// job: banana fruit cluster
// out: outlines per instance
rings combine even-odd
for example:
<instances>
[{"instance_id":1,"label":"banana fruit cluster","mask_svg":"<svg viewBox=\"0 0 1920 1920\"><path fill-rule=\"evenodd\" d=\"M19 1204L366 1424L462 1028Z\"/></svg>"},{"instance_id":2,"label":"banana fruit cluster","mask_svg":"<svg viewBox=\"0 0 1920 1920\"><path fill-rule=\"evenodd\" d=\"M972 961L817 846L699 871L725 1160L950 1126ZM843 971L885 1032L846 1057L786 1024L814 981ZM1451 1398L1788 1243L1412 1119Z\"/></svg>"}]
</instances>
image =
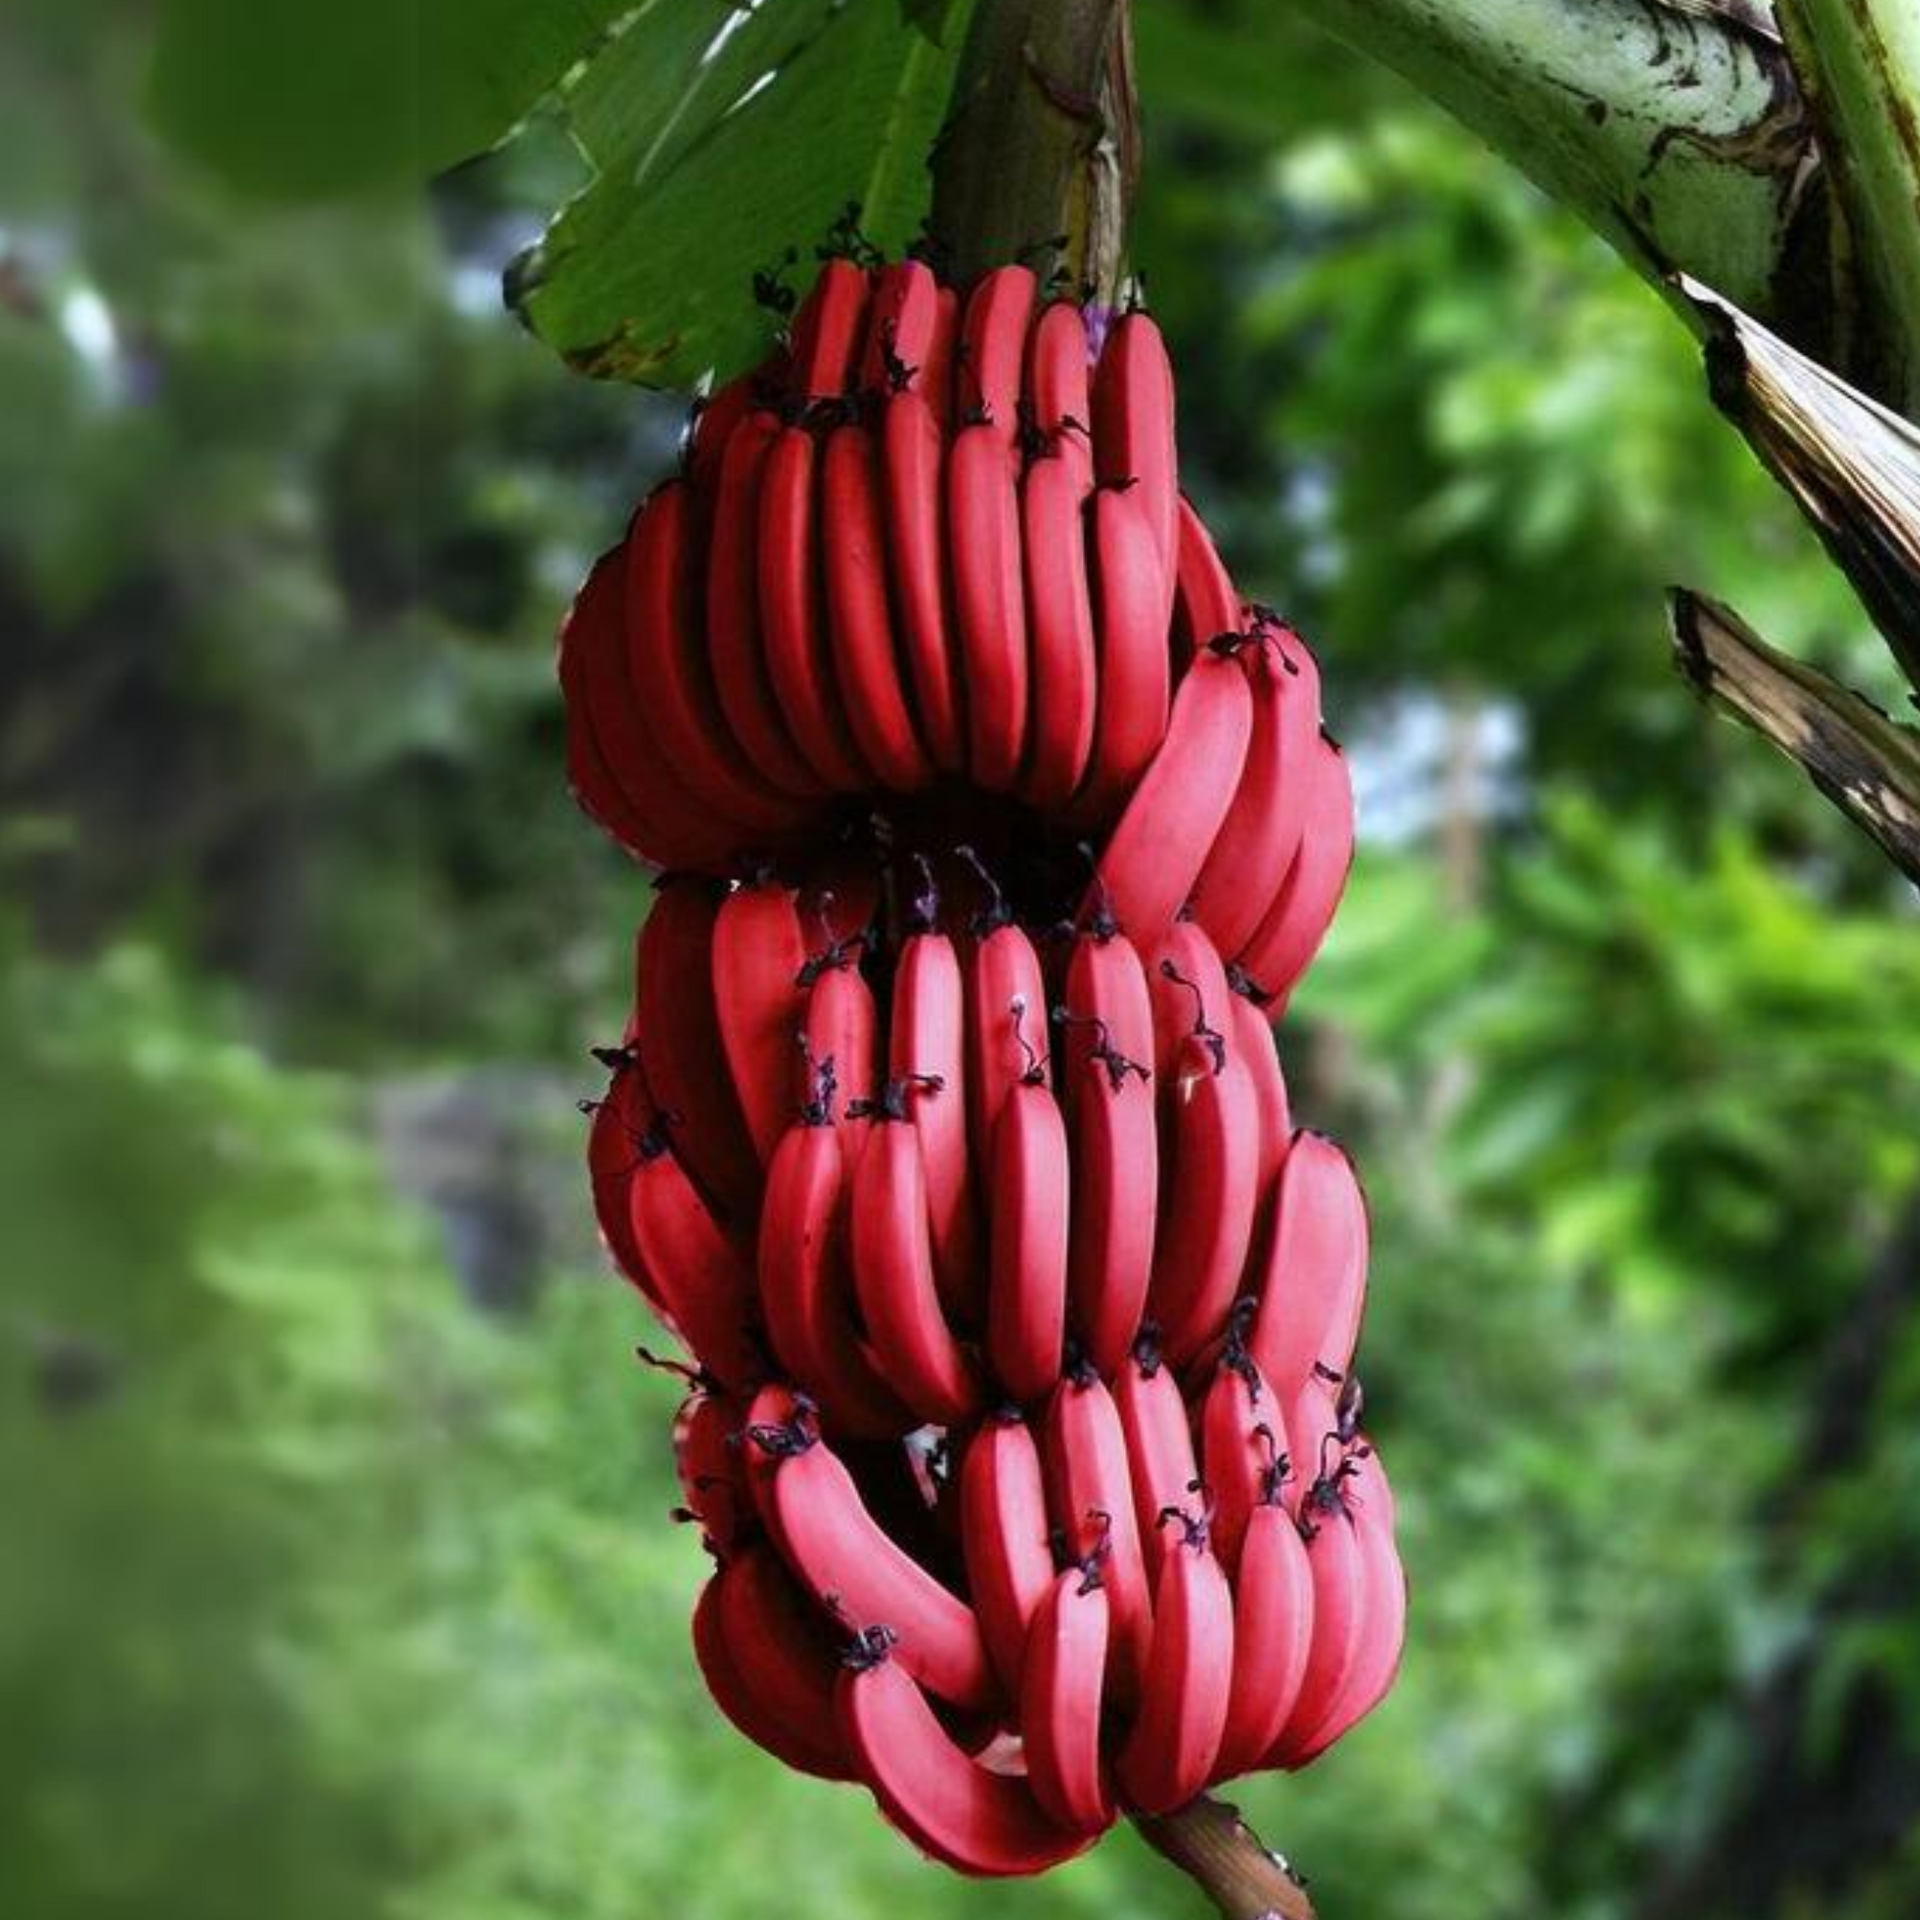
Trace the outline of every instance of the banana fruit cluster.
<instances>
[{"instance_id":1,"label":"banana fruit cluster","mask_svg":"<svg viewBox=\"0 0 1920 1920\"><path fill-rule=\"evenodd\" d=\"M1272 611L1243 603L1178 481L1173 372L1153 319L1048 298L1025 267L994 270L961 295L918 261L829 260L777 353L697 414L680 473L654 490L584 584L560 636L569 775L584 810L661 879L638 938L634 1006L588 1132L593 1204L613 1261L687 1347L690 1390L674 1434L686 1508L717 1563L692 1620L696 1658L721 1711L770 1754L815 1776L860 1782L924 1852L973 1874L1029 1874L1082 1851L1124 1811L1167 1813L1218 1780L1311 1761L1380 1701L1397 1671L1407 1608L1390 1486L1365 1430L1354 1360L1368 1277L1367 1207L1344 1152L1293 1122L1272 1028L1338 905L1354 845L1349 769L1322 725L1315 659Z\"/></svg>"}]
</instances>

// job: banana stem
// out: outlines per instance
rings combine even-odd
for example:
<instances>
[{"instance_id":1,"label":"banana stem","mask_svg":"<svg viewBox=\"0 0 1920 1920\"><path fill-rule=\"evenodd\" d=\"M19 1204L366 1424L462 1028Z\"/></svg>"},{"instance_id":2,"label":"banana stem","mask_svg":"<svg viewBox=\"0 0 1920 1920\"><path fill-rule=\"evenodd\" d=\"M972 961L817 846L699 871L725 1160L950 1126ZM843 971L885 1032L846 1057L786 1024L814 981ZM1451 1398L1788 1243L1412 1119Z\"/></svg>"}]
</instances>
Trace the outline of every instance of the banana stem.
<instances>
[{"instance_id":1,"label":"banana stem","mask_svg":"<svg viewBox=\"0 0 1920 1920\"><path fill-rule=\"evenodd\" d=\"M1845 219L1848 248L1839 261L1842 270L1857 273L1859 284L1851 290L1867 337L1854 343L1854 378L1920 421L1920 125L1920 13L1911 0L1779 0L1776 13L1815 122L1823 159L1831 173Z\"/></svg>"},{"instance_id":2,"label":"banana stem","mask_svg":"<svg viewBox=\"0 0 1920 1920\"><path fill-rule=\"evenodd\" d=\"M934 192L931 229L951 276L963 282L992 266L1023 260L1045 276L1061 267L1075 292L1112 303L1118 296L1124 264L1126 222L1140 160L1128 0L978 0L949 115L933 153Z\"/></svg>"},{"instance_id":3,"label":"banana stem","mask_svg":"<svg viewBox=\"0 0 1920 1920\"><path fill-rule=\"evenodd\" d=\"M1137 1816L1135 1825L1149 1844L1198 1883L1225 1920L1316 1920L1316 1911L1303 1882L1281 1855L1269 1850L1230 1804L1203 1795L1172 1814L1155 1817Z\"/></svg>"}]
</instances>

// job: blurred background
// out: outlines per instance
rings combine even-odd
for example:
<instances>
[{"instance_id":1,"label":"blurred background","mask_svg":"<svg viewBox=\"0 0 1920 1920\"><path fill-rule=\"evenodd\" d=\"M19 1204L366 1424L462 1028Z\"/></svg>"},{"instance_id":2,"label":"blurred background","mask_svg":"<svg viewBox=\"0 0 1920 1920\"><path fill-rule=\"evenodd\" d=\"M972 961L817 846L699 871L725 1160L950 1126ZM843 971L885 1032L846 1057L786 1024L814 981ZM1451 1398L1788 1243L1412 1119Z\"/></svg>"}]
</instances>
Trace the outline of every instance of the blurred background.
<instances>
[{"instance_id":1,"label":"blurred background","mask_svg":"<svg viewBox=\"0 0 1920 1920\"><path fill-rule=\"evenodd\" d=\"M0 1893L20 1920L603 1920L1195 1914L1199 1898L1126 1833L1044 1882L983 1889L922 1865L858 1794L793 1777L742 1743L704 1702L684 1633L704 1556L669 1520L672 1383L633 1360L648 1323L594 1246L578 1161L589 1044L618 1036L644 883L570 806L550 638L571 586L672 452L683 403L574 378L502 311L498 275L574 177L555 127L431 183L290 211L238 195L158 140L146 105L155 8L7 0L0 29ZM1703 715L1667 663L1659 594L1674 579L1733 596L1762 630L1872 690L1885 657L1797 519L1710 410L1688 340L1617 262L1412 94L1264 5L1144 3L1137 23L1149 153L1135 248L1180 366L1185 475L1243 582L1312 636L1361 779L1364 848L1336 934L1282 1033L1298 1111L1358 1151L1378 1218L1368 1404L1395 1471L1417 1610L1404 1681L1377 1716L1304 1777L1248 1783L1245 1809L1308 1873L1329 1920L1903 1919L1920 1901L1920 918L1876 854L1759 742Z\"/></svg>"}]
</instances>

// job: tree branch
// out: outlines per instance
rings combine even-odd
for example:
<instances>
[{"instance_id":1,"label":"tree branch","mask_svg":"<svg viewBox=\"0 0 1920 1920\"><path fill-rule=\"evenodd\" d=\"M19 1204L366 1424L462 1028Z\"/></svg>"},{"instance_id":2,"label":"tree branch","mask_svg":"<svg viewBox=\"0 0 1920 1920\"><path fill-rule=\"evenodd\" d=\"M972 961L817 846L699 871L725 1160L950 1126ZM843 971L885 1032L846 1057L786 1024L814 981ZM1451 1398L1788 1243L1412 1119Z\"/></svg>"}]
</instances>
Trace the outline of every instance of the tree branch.
<instances>
[{"instance_id":1,"label":"tree branch","mask_svg":"<svg viewBox=\"0 0 1920 1920\"><path fill-rule=\"evenodd\" d=\"M1901 870L1920 885L1920 734L1895 722L1871 701L1769 645L1725 606L1683 589L1671 596L1672 633L1678 665L1701 695L1759 733L1795 761L1829 799L1873 837Z\"/></svg>"},{"instance_id":2,"label":"tree branch","mask_svg":"<svg viewBox=\"0 0 1920 1920\"><path fill-rule=\"evenodd\" d=\"M1815 160L1810 121L1785 50L1760 0L1344 0L1294 0L1300 11L1347 43L1394 68L1601 233L1648 279L1670 294L1669 276L1680 269L1710 283L1823 359L1835 353L1823 178Z\"/></svg>"},{"instance_id":3,"label":"tree branch","mask_svg":"<svg viewBox=\"0 0 1920 1920\"><path fill-rule=\"evenodd\" d=\"M1174 1813L1157 1817L1136 1816L1135 1824L1149 1844L1198 1882L1225 1920L1317 1920L1304 1881L1281 1856L1268 1850L1231 1805L1203 1795Z\"/></svg>"},{"instance_id":4,"label":"tree branch","mask_svg":"<svg viewBox=\"0 0 1920 1920\"><path fill-rule=\"evenodd\" d=\"M1854 348L1854 363L1876 369L1869 388L1899 402L1908 414L1920 420L1920 8L1911 0L1779 0L1780 23L1818 130L1820 145L1850 237L1850 259L1842 260L1862 282L1862 315L1870 334Z\"/></svg>"},{"instance_id":5,"label":"tree branch","mask_svg":"<svg viewBox=\"0 0 1920 1920\"><path fill-rule=\"evenodd\" d=\"M962 282L993 266L1023 259L1046 270L1054 254L1076 286L1103 300L1116 299L1123 270L1127 215L1139 166L1138 113L1133 81L1131 31L1126 0L978 0L950 114L933 156L934 198L930 225L951 274Z\"/></svg>"}]
</instances>

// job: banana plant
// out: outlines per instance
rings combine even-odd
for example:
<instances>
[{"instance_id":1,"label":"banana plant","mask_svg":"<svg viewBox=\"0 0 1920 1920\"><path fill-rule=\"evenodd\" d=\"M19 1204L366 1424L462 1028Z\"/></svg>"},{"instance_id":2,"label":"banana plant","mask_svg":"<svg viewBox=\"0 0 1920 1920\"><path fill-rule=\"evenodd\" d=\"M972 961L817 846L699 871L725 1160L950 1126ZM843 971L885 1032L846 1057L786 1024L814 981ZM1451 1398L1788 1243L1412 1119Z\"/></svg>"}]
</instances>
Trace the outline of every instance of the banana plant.
<instances>
[{"instance_id":1,"label":"banana plant","mask_svg":"<svg viewBox=\"0 0 1920 1920\"><path fill-rule=\"evenodd\" d=\"M205 159L296 197L360 188L447 165L542 116L558 116L586 164L588 182L506 272L506 298L528 328L580 373L684 389L751 364L773 323L738 297L757 282L778 311L785 236L818 235L853 209L862 241L895 251L923 232L956 277L1035 249L1095 298L1116 299L1126 276L1126 213L1141 157L1127 0L760 0L679 0L344 4L264 64L230 58L264 33L243 0L174 0L153 83L160 121ZM1817 530L1920 704L1920 23L1908 0L1287 0L1298 14L1400 73L1605 238L1699 340L1712 399ZM1703 588L1678 587L1669 611L1677 661L1693 688L1771 742L1920 883L1920 731L1769 644ZM1150 1842L1193 1875L1227 1916L1312 1916L1304 1886L1225 1806L1206 1799L1140 1823ZM395 74L431 73L434 110L417 114ZM333 137L346 101L376 136L349 144ZM243 98L222 91L244 69Z\"/></svg>"}]
</instances>

